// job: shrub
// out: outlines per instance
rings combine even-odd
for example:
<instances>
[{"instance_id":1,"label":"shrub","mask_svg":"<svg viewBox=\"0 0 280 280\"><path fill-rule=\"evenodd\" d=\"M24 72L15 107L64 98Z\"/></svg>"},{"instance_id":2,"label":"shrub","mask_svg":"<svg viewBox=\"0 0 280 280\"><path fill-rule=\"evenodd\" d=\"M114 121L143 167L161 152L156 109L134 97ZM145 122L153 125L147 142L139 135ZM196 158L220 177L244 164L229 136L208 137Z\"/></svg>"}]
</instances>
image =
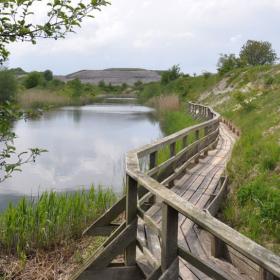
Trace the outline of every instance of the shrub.
<instances>
[{"instance_id":1,"label":"shrub","mask_svg":"<svg viewBox=\"0 0 280 280\"><path fill-rule=\"evenodd\" d=\"M175 65L173 66L172 66L169 70L162 73L161 78L161 83L164 84L168 84L170 82L175 80L180 77L181 73L180 75L180 67L179 65Z\"/></svg>"},{"instance_id":2,"label":"shrub","mask_svg":"<svg viewBox=\"0 0 280 280\"><path fill-rule=\"evenodd\" d=\"M242 64L239 58L236 57L235 54L228 54L230 55L225 54L221 54L217 64L217 69L220 75L223 75L231 71L236 68L240 67Z\"/></svg>"},{"instance_id":3,"label":"shrub","mask_svg":"<svg viewBox=\"0 0 280 280\"><path fill-rule=\"evenodd\" d=\"M41 73L35 71L30 73L29 73L25 79L24 82L25 87L28 89L33 88L41 84L42 84L43 78Z\"/></svg>"},{"instance_id":4,"label":"shrub","mask_svg":"<svg viewBox=\"0 0 280 280\"><path fill-rule=\"evenodd\" d=\"M43 75L45 80L48 81L54 80L53 79L53 74L51 70L47 70L45 71L44 71Z\"/></svg>"},{"instance_id":5,"label":"shrub","mask_svg":"<svg viewBox=\"0 0 280 280\"><path fill-rule=\"evenodd\" d=\"M83 86L83 85L79 79L77 77L76 79L69 81L67 84L71 90L71 93L73 97L80 97L82 92Z\"/></svg>"},{"instance_id":6,"label":"shrub","mask_svg":"<svg viewBox=\"0 0 280 280\"><path fill-rule=\"evenodd\" d=\"M4 103L4 102L13 100L15 96L17 88L17 81L15 77L14 73L8 70L1 70L0 73L0 103Z\"/></svg>"},{"instance_id":7,"label":"shrub","mask_svg":"<svg viewBox=\"0 0 280 280\"><path fill-rule=\"evenodd\" d=\"M104 81L105 80L101 80L98 84L99 87L103 89L104 87L105 89L106 85Z\"/></svg>"}]
</instances>

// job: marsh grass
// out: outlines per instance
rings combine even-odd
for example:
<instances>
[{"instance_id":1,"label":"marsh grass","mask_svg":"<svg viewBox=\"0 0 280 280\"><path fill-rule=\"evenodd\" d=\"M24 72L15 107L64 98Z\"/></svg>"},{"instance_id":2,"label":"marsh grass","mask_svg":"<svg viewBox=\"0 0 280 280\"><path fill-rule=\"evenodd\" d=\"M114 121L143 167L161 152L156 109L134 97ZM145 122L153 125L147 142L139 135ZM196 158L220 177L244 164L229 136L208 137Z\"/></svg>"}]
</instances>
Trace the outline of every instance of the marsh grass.
<instances>
[{"instance_id":1,"label":"marsh grass","mask_svg":"<svg viewBox=\"0 0 280 280\"><path fill-rule=\"evenodd\" d=\"M150 106L154 107L157 111L157 112L161 113L180 110L181 104L180 106L180 101L178 95L170 94L172 95L162 95L154 97L149 100L147 104Z\"/></svg>"},{"instance_id":2,"label":"marsh grass","mask_svg":"<svg viewBox=\"0 0 280 280\"><path fill-rule=\"evenodd\" d=\"M1 250L8 254L27 255L34 253L37 249L44 249L49 250L63 244L66 244L72 240L80 238L84 229L116 201L116 197L111 190L104 190L100 188L96 189L92 186L88 191L84 190L73 193L66 193L46 192L42 194L35 200L29 200L25 197L21 199L17 205L10 204L4 212L0 214L0 238Z\"/></svg>"},{"instance_id":3,"label":"marsh grass","mask_svg":"<svg viewBox=\"0 0 280 280\"><path fill-rule=\"evenodd\" d=\"M22 108L28 108L34 108L32 109L38 108L57 107L73 105L84 105L90 103L94 101L94 95L83 95L79 97L75 98L68 94L64 94L63 92L54 91L47 89L34 88L32 89L26 90L18 94L17 99Z\"/></svg>"}]
</instances>

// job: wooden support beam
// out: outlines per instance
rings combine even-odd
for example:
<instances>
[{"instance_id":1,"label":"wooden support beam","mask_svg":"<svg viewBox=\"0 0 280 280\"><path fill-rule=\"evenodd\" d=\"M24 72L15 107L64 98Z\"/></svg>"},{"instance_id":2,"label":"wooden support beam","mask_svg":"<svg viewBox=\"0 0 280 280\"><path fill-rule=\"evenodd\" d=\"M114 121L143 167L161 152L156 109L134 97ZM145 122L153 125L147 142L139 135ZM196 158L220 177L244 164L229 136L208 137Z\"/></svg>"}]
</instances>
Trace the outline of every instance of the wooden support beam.
<instances>
[{"instance_id":1,"label":"wooden support beam","mask_svg":"<svg viewBox=\"0 0 280 280\"><path fill-rule=\"evenodd\" d=\"M187 147L188 143L188 135L187 135L183 137L182 140L182 148L183 148Z\"/></svg>"},{"instance_id":2,"label":"wooden support beam","mask_svg":"<svg viewBox=\"0 0 280 280\"><path fill-rule=\"evenodd\" d=\"M170 158L174 156L175 156L176 152L176 142L172 143L170 145Z\"/></svg>"},{"instance_id":3,"label":"wooden support beam","mask_svg":"<svg viewBox=\"0 0 280 280\"><path fill-rule=\"evenodd\" d=\"M199 130L196 130L195 133L195 139L197 142L197 148L196 149L198 154L199 152L200 146L199 148L200 143L198 142L199 140L199 136L200 138L199 134ZM196 157L195 159L195 163L198 163L199 161L199 157Z\"/></svg>"},{"instance_id":4,"label":"wooden support beam","mask_svg":"<svg viewBox=\"0 0 280 280\"><path fill-rule=\"evenodd\" d=\"M177 256L177 251L178 229L178 212L173 208L164 203L162 203L162 238L161 261L161 266L163 274L166 270L168 270L172 263L176 260ZM179 266L177 266L177 273L173 274L178 276L177 277L172 279L177 279L179 275Z\"/></svg>"},{"instance_id":5,"label":"wooden support beam","mask_svg":"<svg viewBox=\"0 0 280 280\"><path fill-rule=\"evenodd\" d=\"M126 206L126 225L128 226L132 224L136 219L137 221L137 204L138 186L137 181L136 181L132 178L129 176L127 176L127 185ZM135 228L132 238L134 241L126 248L125 253L125 264L128 266L132 266L136 264L136 246L137 224L134 225Z\"/></svg>"},{"instance_id":6,"label":"wooden support beam","mask_svg":"<svg viewBox=\"0 0 280 280\"><path fill-rule=\"evenodd\" d=\"M157 156L158 152L156 151L150 154L150 160L149 169L150 169L154 168L157 164Z\"/></svg>"},{"instance_id":7,"label":"wooden support beam","mask_svg":"<svg viewBox=\"0 0 280 280\"><path fill-rule=\"evenodd\" d=\"M211 237L211 255L216 258L222 258L226 259L227 255L227 248L225 243L215 236L214 235L210 235Z\"/></svg>"},{"instance_id":8,"label":"wooden support beam","mask_svg":"<svg viewBox=\"0 0 280 280\"><path fill-rule=\"evenodd\" d=\"M95 235L100 234L100 230L98 230L98 227L103 227L109 225L115 219L123 212L124 212L126 203L126 198L125 196L122 198L117 202L109 209L99 218L83 232L83 235L87 234L88 235Z\"/></svg>"},{"instance_id":9,"label":"wooden support beam","mask_svg":"<svg viewBox=\"0 0 280 280\"><path fill-rule=\"evenodd\" d=\"M179 275L179 259L180 258L176 257L168 268L168 269L164 271L162 275L159 279L160 280L171 280L178 279Z\"/></svg>"},{"instance_id":10,"label":"wooden support beam","mask_svg":"<svg viewBox=\"0 0 280 280\"><path fill-rule=\"evenodd\" d=\"M105 247L104 245L106 242L99 247L96 252L93 253L80 267L75 274L70 277L69 280L74 280L78 279L79 280L84 279L83 274L90 266L94 269L102 269L108 266L111 261L118 255L122 253L124 249L134 241L134 236L136 229L137 224L136 220L129 225L113 240Z\"/></svg>"},{"instance_id":11,"label":"wooden support beam","mask_svg":"<svg viewBox=\"0 0 280 280\"><path fill-rule=\"evenodd\" d=\"M148 274L147 280L158 280L162 274L161 268L160 266L154 270L149 276Z\"/></svg>"},{"instance_id":12,"label":"wooden support beam","mask_svg":"<svg viewBox=\"0 0 280 280\"><path fill-rule=\"evenodd\" d=\"M196 268L200 271L204 273L208 276L214 279L219 280L227 280L229 279L227 275L222 271L219 270L216 266L208 264L205 261L198 258L188 251L186 251L183 247L179 245L178 248L178 253L180 257Z\"/></svg>"},{"instance_id":13,"label":"wooden support beam","mask_svg":"<svg viewBox=\"0 0 280 280\"><path fill-rule=\"evenodd\" d=\"M258 280L280 280L280 278L277 277L267 271L261 267L260 266L259 276Z\"/></svg>"}]
</instances>

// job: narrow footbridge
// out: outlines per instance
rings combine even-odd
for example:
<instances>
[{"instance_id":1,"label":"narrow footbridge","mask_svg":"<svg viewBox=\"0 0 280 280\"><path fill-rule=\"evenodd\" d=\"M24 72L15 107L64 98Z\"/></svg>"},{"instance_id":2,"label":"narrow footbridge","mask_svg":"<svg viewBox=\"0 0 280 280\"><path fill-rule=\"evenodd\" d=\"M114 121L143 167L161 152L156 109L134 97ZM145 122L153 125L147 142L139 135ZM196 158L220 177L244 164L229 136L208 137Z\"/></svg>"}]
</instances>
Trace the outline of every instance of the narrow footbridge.
<instances>
[{"instance_id":1,"label":"narrow footbridge","mask_svg":"<svg viewBox=\"0 0 280 280\"><path fill-rule=\"evenodd\" d=\"M188 103L188 110L193 116L201 121L198 125L187 128L134 151L129 152L126 161L126 168L127 184L126 195L86 230L84 234L109 236L98 250L82 265L71 279L87 280L94 279L122 280L155 279L189 279L196 280L217 279L221 280L232 279L280 280L280 258L215 218L218 211L227 193L227 178L225 173L226 165L230 157L233 146L240 133L238 129L221 118L219 114L208 107L192 103ZM120 224L121 217L126 220Z\"/></svg>"}]
</instances>

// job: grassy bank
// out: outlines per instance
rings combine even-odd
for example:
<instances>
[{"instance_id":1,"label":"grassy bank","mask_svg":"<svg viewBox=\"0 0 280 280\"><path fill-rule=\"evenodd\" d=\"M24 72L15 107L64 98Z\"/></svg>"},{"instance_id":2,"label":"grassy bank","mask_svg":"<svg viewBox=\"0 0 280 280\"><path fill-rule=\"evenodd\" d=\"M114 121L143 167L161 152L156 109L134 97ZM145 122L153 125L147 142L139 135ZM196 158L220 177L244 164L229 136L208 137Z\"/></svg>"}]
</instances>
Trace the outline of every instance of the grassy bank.
<instances>
[{"instance_id":1,"label":"grassy bank","mask_svg":"<svg viewBox=\"0 0 280 280\"><path fill-rule=\"evenodd\" d=\"M231 226L261 244L279 254L280 248L280 145L280 65L274 66L259 66L236 69L223 76L210 74L193 77L184 76L166 85L159 83L153 83L142 86L139 92L140 100L146 101L157 96L176 95L180 99L182 104L189 100L211 105L224 116L235 123L241 129L242 134L234 149L231 160L228 165L228 170L230 181L230 193L222 211L222 219ZM176 129L177 121L172 121L172 116L176 112L171 112L171 116L166 115L167 127L171 127L170 132Z\"/></svg>"}]
</instances>

